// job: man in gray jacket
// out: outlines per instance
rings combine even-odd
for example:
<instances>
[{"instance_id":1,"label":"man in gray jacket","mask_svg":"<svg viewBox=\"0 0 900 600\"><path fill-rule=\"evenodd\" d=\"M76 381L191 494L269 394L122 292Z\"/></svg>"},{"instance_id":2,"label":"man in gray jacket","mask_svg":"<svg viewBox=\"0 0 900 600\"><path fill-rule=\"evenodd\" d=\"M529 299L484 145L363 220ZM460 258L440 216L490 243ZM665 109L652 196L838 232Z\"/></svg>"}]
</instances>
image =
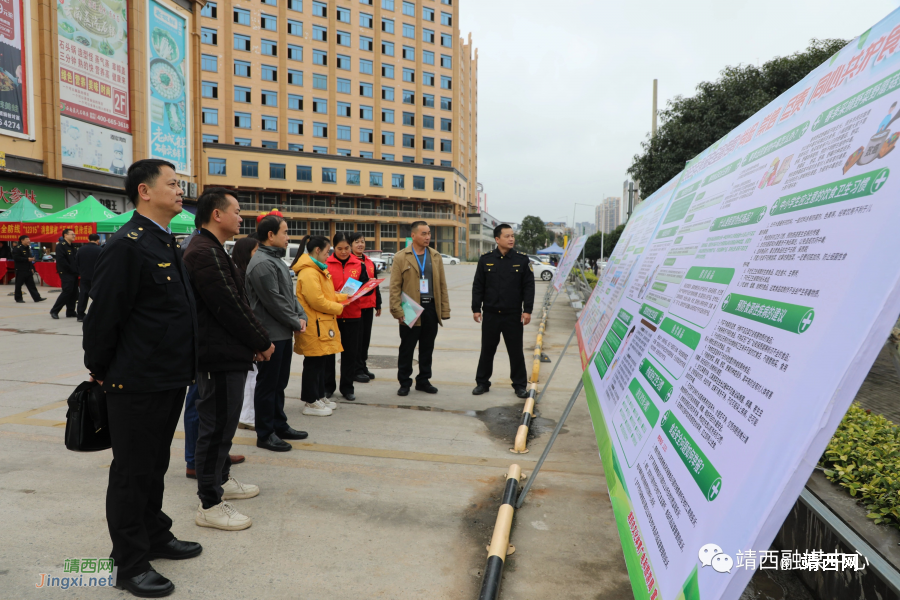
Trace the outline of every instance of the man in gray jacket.
<instances>
[{"instance_id":1,"label":"man in gray jacket","mask_svg":"<svg viewBox=\"0 0 900 600\"><path fill-rule=\"evenodd\" d=\"M305 439L308 433L291 429L284 412L285 390L289 380L293 349L292 345L294 332L305 332L307 320L306 314L297 300L289 269L282 259L288 246L287 224L282 217L270 215L261 220L257 229L260 246L248 265L246 273L246 290L251 308L258 319L268 332L275 349L269 361L257 363L258 372L254 400L256 419L257 447L279 452L289 451L293 447L284 441Z\"/></svg>"}]
</instances>

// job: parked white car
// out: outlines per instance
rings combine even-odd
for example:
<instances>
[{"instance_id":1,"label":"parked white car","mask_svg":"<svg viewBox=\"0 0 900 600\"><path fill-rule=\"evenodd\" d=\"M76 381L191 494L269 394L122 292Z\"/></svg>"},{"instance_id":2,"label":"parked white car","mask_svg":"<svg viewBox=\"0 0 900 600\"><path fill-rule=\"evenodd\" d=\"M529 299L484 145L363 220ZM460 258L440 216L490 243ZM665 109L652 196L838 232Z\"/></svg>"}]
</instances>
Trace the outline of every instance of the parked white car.
<instances>
[{"instance_id":1,"label":"parked white car","mask_svg":"<svg viewBox=\"0 0 900 600\"><path fill-rule=\"evenodd\" d=\"M557 268L542 262L533 258L529 258L532 266L535 278L539 278L544 281L550 281L555 275Z\"/></svg>"},{"instance_id":2,"label":"parked white car","mask_svg":"<svg viewBox=\"0 0 900 600\"><path fill-rule=\"evenodd\" d=\"M441 254L443 264L448 265L452 265L459 264L460 262L459 258L453 257L449 255Z\"/></svg>"},{"instance_id":3,"label":"parked white car","mask_svg":"<svg viewBox=\"0 0 900 600\"><path fill-rule=\"evenodd\" d=\"M383 257L381 251L375 250L368 250L363 253L374 263L375 267L378 272L384 272L387 265L386 261Z\"/></svg>"}]
</instances>

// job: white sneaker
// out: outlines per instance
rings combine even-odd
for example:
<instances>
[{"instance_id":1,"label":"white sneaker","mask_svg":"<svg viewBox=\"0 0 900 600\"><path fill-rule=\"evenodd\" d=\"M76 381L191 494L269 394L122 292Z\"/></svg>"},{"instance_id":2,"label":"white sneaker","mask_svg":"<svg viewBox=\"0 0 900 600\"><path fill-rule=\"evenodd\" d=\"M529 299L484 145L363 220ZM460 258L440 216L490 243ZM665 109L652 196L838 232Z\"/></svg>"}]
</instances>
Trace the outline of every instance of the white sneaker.
<instances>
[{"instance_id":1,"label":"white sneaker","mask_svg":"<svg viewBox=\"0 0 900 600\"><path fill-rule=\"evenodd\" d=\"M305 407L301 413L308 416L330 416L333 412L331 408L325 405L322 400L318 400L313 403L306 403Z\"/></svg>"},{"instance_id":2,"label":"white sneaker","mask_svg":"<svg viewBox=\"0 0 900 600\"><path fill-rule=\"evenodd\" d=\"M219 504L208 509L203 509L202 504L198 505L198 510L195 516L195 522L198 526L214 528L230 531L242 530L250 527L253 524L251 518L238 512L230 503L224 501Z\"/></svg>"},{"instance_id":3,"label":"white sneaker","mask_svg":"<svg viewBox=\"0 0 900 600\"><path fill-rule=\"evenodd\" d=\"M223 500L242 499L252 498L259 495L259 487L252 484L246 484L238 482L235 478L229 476L229 479L223 485Z\"/></svg>"},{"instance_id":4,"label":"white sneaker","mask_svg":"<svg viewBox=\"0 0 900 600\"><path fill-rule=\"evenodd\" d=\"M326 398L323 398L318 401L320 402L325 406L333 410L337 409L338 406L337 403L331 400Z\"/></svg>"}]
</instances>

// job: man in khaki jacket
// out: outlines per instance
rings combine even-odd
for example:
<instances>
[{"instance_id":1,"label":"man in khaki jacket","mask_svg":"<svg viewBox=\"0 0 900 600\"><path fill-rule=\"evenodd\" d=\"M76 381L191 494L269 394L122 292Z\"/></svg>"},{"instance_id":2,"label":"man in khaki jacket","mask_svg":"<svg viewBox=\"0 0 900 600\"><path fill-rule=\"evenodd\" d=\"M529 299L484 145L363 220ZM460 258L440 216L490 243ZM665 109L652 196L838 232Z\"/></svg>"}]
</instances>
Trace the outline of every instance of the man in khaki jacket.
<instances>
[{"instance_id":1,"label":"man in khaki jacket","mask_svg":"<svg viewBox=\"0 0 900 600\"><path fill-rule=\"evenodd\" d=\"M398 378L400 385L398 395L407 396L412 385L413 356L417 343L419 346L419 371L414 389L433 394L439 390L429 382L432 375L432 357L439 324L450 317L449 299L441 254L429 247L431 236L430 227L423 221L417 221L411 224L412 245L400 251L394 256L390 284L390 312L399 322L401 342L398 359ZM401 293L405 293L414 301L422 305L424 311L412 328L403 323L403 311L401 307Z\"/></svg>"}]
</instances>

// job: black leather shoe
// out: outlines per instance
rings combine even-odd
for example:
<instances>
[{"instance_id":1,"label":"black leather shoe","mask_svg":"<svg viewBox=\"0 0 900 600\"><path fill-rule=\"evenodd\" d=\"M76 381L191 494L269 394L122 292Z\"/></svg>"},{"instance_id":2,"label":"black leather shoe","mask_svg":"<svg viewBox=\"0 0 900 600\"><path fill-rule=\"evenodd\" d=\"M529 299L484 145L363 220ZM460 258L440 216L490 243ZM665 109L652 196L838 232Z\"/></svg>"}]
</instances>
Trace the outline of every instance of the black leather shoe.
<instances>
[{"instance_id":1,"label":"black leather shoe","mask_svg":"<svg viewBox=\"0 0 900 600\"><path fill-rule=\"evenodd\" d=\"M333 396L333 392L326 392L325 396L328 400L329 399Z\"/></svg>"},{"instance_id":2,"label":"black leather shoe","mask_svg":"<svg viewBox=\"0 0 900 600\"><path fill-rule=\"evenodd\" d=\"M355 401L356 398L354 393L344 393L342 394L345 399L349 401Z\"/></svg>"},{"instance_id":3,"label":"black leather shoe","mask_svg":"<svg viewBox=\"0 0 900 600\"><path fill-rule=\"evenodd\" d=\"M174 584L169 580L154 570L152 569L131 578L118 578L115 587L126 590L138 597L147 598L157 598L167 596L173 592L175 588Z\"/></svg>"},{"instance_id":4,"label":"black leather shoe","mask_svg":"<svg viewBox=\"0 0 900 600\"><path fill-rule=\"evenodd\" d=\"M490 387L488 386L483 386L479 384L472 390L472 394L475 395L481 395L490 391Z\"/></svg>"},{"instance_id":5,"label":"black leather shoe","mask_svg":"<svg viewBox=\"0 0 900 600\"><path fill-rule=\"evenodd\" d=\"M83 322L84 320L84 318L82 317L78 317L76 318L77 322Z\"/></svg>"},{"instance_id":6,"label":"black leather shoe","mask_svg":"<svg viewBox=\"0 0 900 600\"><path fill-rule=\"evenodd\" d=\"M77 316L77 314L66 314L66 318L76 318Z\"/></svg>"},{"instance_id":7,"label":"black leather shoe","mask_svg":"<svg viewBox=\"0 0 900 600\"><path fill-rule=\"evenodd\" d=\"M51 312L50 315L53 319L59 319L59 315L56 313Z\"/></svg>"},{"instance_id":8,"label":"black leather shoe","mask_svg":"<svg viewBox=\"0 0 900 600\"><path fill-rule=\"evenodd\" d=\"M196 557L202 552L202 546L198 543L194 542L182 541L174 538L164 546L154 550L151 549L147 556L148 560L162 559L181 560Z\"/></svg>"},{"instance_id":9,"label":"black leather shoe","mask_svg":"<svg viewBox=\"0 0 900 600\"><path fill-rule=\"evenodd\" d=\"M354 376L354 381L356 382L363 383L367 383L371 380L370 379L367 375L363 374L358 374Z\"/></svg>"},{"instance_id":10,"label":"black leather shoe","mask_svg":"<svg viewBox=\"0 0 900 600\"><path fill-rule=\"evenodd\" d=\"M406 386L401 386L398 391L397 394L399 396L406 396L410 393L410 388Z\"/></svg>"},{"instance_id":11,"label":"black leather shoe","mask_svg":"<svg viewBox=\"0 0 900 600\"><path fill-rule=\"evenodd\" d=\"M424 384L422 385L418 384L414 387L418 391L422 391L431 394L436 394L438 391L438 389L429 383L430 384Z\"/></svg>"},{"instance_id":12,"label":"black leather shoe","mask_svg":"<svg viewBox=\"0 0 900 600\"><path fill-rule=\"evenodd\" d=\"M278 435L274 433L264 440L257 438L257 447L277 452L284 452L292 450L293 447L289 444L283 441Z\"/></svg>"},{"instance_id":13,"label":"black leather shoe","mask_svg":"<svg viewBox=\"0 0 900 600\"><path fill-rule=\"evenodd\" d=\"M365 373L370 380L374 380L375 378L375 374L370 371L368 371Z\"/></svg>"},{"instance_id":14,"label":"black leather shoe","mask_svg":"<svg viewBox=\"0 0 900 600\"><path fill-rule=\"evenodd\" d=\"M515 389L515 393L518 398L525 398L529 395L526 389Z\"/></svg>"},{"instance_id":15,"label":"black leather shoe","mask_svg":"<svg viewBox=\"0 0 900 600\"><path fill-rule=\"evenodd\" d=\"M37 302L42 302L47 300L47 298L43 297L42 297L34 301Z\"/></svg>"},{"instance_id":16,"label":"black leather shoe","mask_svg":"<svg viewBox=\"0 0 900 600\"><path fill-rule=\"evenodd\" d=\"M308 438L308 432L296 430L288 426L287 429L277 432L277 437L281 440L300 440Z\"/></svg>"},{"instance_id":17,"label":"black leather shoe","mask_svg":"<svg viewBox=\"0 0 900 600\"><path fill-rule=\"evenodd\" d=\"M16 300L16 303L25 303L25 300Z\"/></svg>"}]
</instances>

